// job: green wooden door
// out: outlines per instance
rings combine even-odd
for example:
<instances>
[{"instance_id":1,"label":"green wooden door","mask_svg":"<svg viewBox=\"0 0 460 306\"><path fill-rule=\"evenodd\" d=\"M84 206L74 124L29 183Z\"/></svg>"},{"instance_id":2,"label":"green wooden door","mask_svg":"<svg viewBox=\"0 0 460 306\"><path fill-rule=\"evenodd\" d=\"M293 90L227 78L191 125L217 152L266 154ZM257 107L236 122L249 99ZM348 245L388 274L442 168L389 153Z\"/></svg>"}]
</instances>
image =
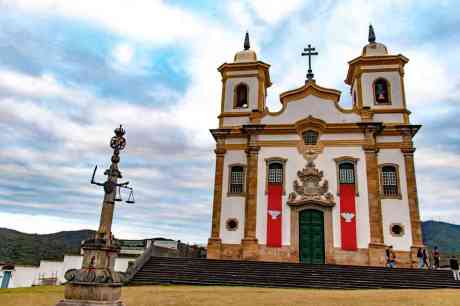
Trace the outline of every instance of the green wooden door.
<instances>
[{"instance_id":1,"label":"green wooden door","mask_svg":"<svg viewBox=\"0 0 460 306\"><path fill-rule=\"evenodd\" d=\"M324 221L323 212L316 210L302 210L299 215L299 251L300 261L304 263L323 264L325 255L324 246Z\"/></svg>"}]
</instances>

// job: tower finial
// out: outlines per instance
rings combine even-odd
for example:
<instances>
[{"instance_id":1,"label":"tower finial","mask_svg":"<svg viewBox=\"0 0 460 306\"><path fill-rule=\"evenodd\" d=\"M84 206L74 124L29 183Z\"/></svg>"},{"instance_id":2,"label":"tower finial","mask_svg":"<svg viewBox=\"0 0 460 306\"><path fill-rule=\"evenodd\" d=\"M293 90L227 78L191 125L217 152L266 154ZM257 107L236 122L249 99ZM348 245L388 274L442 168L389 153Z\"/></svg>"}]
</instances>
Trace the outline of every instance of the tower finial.
<instances>
[{"instance_id":1,"label":"tower finial","mask_svg":"<svg viewBox=\"0 0 460 306\"><path fill-rule=\"evenodd\" d=\"M250 48L250 44L248 31L246 31L244 42L244 50L249 50Z\"/></svg>"},{"instance_id":2,"label":"tower finial","mask_svg":"<svg viewBox=\"0 0 460 306\"><path fill-rule=\"evenodd\" d=\"M369 26L368 42L371 43L375 43L376 39L375 33L373 27L371 23Z\"/></svg>"}]
</instances>

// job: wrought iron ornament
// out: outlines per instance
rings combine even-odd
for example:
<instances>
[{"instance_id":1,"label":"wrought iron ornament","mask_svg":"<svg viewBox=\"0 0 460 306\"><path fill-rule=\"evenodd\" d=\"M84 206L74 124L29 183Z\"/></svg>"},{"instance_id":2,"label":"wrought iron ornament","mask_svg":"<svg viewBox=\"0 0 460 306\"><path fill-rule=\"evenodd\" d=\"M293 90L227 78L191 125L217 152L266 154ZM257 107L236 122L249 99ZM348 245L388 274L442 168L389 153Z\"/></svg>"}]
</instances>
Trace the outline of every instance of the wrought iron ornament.
<instances>
[{"instance_id":1,"label":"wrought iron ornament","mask_svg":"<svg viewBox=\"0 0 460 306\"><path fill-rule=\"evenodd\" d=\"M121 193L121 189L125 189L129 190L129 194L128 199L126 202L131 204L135 203L134 197L134 193L133 188L128 186L129 185L129 181L118 183L111 178L113 177L122 178L121 172L118 169L117 163L118 164L120 160L119 152L124 149L126 145L126 140L124 137L125 133L126 133L121 124L119 127L114 130L115 136L112 137L110 141L110 147L114 150L113 154L111 158L112 164L109 169L105 170L104 175L107 175L107 179L104 183L96 182L95 180L95 176L97 169L97 164L95 167L91 179L91 183L103 187L105 194L110 194L115 190L116 192L114 201L122 201Z\"/></svg>"},{"instance_id":2,"label":"wrought iron ornament","mask_svg":"<svg viewBox=\"0 0 460 306\"><path fill-rule=\"evenodd\" d=\"M309 66L308 72L306 76L307 78L307 80L312 80L314 77L314 75L311 68L311 56L319 55L318 54L318 52L312 52L316 50L316 49L309 44L307 48L304 48L304 52L301 53L302 56L308 56L308 60Z\"/></svg>"}]
</instances>

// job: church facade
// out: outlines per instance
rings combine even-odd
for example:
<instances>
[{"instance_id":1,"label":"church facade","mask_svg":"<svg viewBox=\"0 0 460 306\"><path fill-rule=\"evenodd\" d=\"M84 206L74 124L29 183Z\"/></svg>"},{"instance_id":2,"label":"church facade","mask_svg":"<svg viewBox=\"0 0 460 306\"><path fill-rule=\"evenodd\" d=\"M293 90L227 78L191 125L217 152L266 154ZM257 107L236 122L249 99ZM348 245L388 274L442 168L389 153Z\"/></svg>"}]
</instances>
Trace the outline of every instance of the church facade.
<instances>
[{"instance_id":1,"label":"church facade","mask_svg":"<svg viewBox=\"0 0 460 306\"><path fill-rule=\"evenodd\" d=\"M413 155L415 150L412 139L421 126L410 123L404 88L404 66L409 60L402 55L390 55L385 45L376 42L374 31L370 26L368 44L364 47L360 56L350 61L345 81L350 87L352 108L344 108L339 104L341 92L317 85L310 68L304 86L280 94L281 110L272 113L266 106L266 93L271 84L268 64L258 60L255 52L250 47L247 33L243 50L235 55L234 62L221 65L218 69L222 76L221 112L219 116L219 128L210 130L216 142L216 161L211 236L208 242L208 258L381 266L385 264L384 251L387 246L393 246L399 268L415 266L417 248L423 245L421 230ZM309 57L315 49L308 47Z\"/></svg>"}]
</instances>

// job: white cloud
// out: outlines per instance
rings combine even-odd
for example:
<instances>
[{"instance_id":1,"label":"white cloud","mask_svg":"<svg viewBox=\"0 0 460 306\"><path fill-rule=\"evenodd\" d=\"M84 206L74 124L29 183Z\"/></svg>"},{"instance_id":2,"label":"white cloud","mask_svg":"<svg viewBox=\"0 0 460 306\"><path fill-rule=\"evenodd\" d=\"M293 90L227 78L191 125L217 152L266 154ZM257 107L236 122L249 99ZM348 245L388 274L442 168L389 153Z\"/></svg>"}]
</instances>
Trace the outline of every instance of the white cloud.
<instances>
[{"instance_id":1,"label":"white cloud","mask_svg":"<svg viewBox=\"0 0 460 306\"><path fill-rule=\"evenodd\" d=\"M113 50L113 56L115 60L119 63L123 65L127 65L131 63L133 59L134 55L134 49L129 44L125 43L121 43L116 46Z\"/></svg>"},{"instance_id":2,"label":"white cloud","mask_svg":"<svg viewBox=\"0 0 460 306\"><path fill-rule=\"evenodd\" d=\"M257 15L266 22L270 24L274 24L290 14L303 5L305 5L305 0L286 0L282 1L274 0L247 0L247 5L251 6Z\"/></svg>"},{"instance_id":3,"label":"white cloud","mask_svg":"<svg viewBox=\"0 0 460 306\"><path fill-rule=\"evenodd\" d=\"M135 0L131 1L119 0L84 0L72 1L50 0L3 0L0 5L14 7L29 11L47 15L54 14L73 18L77 18L83 21L88 21L96 25L101 26L119 34L156 43L169 43L189 37L198 31L203 31L203 25L199 18L196 17L184 10L174 6L165 4L162 0Z\"/></svg>"}]
</instances>

